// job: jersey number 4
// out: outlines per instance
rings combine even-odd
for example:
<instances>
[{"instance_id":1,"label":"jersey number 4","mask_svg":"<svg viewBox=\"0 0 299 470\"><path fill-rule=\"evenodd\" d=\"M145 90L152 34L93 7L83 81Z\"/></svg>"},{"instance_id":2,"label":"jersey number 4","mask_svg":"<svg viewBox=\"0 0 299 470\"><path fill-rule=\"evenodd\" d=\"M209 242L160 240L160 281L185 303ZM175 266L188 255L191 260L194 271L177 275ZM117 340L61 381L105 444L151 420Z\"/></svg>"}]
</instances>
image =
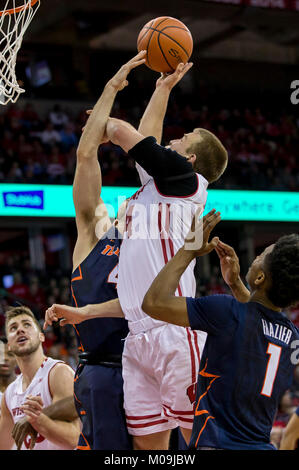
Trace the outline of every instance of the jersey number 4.
<instances>
[{"instance_id":1,"label":"jersey number 4","mask_svg":"<svg viewBox=\"0 0 299 470\"><path fill-rule=\"evenodd\" d=\"M107 280L108 283L114 283L115 285L115 287L117 287L118 277L118 262L117 264L112 270L109 274Z\"/></svg>"},{"instance_id":2,"label":"jersey number 4","mask_svg":"<svg viewBox=\"0 0 299 470\"><path fill-rule=\"evenodd\" d=\"M279 364L280 357L282 348L281 347L269 342L268 344L267 353L271 357L269 357L261 394L268 397L271 397L274 383L276 376Z\"/></svg>"}]
</instances>

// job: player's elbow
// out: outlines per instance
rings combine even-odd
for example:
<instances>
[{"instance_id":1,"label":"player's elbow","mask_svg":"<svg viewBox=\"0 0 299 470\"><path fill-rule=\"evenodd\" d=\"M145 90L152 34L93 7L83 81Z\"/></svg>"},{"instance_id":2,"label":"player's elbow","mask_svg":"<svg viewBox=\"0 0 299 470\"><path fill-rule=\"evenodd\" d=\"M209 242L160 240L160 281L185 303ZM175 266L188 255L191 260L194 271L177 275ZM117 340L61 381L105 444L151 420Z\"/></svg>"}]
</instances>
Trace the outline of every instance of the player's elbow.
<instances>
[{"instance_id":1,"label":"player's elbow","mask_svg":"<svg viewBox=\"0 0 299 470\"><path fill-rule=\"evenodd\" d=\"M148 315L155 319L160 319L161 312L165 307L163 302L159 297L155 295L148 291L143 300L142 306L142 310Z\"/></svg>"},{"instance_id":2,"label":"player's elbow","mask_svg":"<svg viewBox=\"0 0 299 470\"><path fill-rule=\"evenodd\" d=\"M106 129L106 133L109 140L113 143L117 145L120 145L123 135L123 128L122 123L120 120L113 118L109 118L107 122Z\"/></svg>"},{"instance_id":3,"label":"player's elbow","mask_svg":"<svg viewBox=\"0 0 299 470\"><path fill-rule=\"evenodd\" d=\"M89 146L85 145L84 147L79 145L79 146L76 153L77 159L77 165L83 164L87 160L97 155L98 147L98 145L94 145L94 144L90 139L89 142Z\"/></svg>"},{"instance_id":4,"label":"player's elbow","mask_svg":"<svg viewBox=\"0 0 299 470\"><path fill-rule=\"evenodd\" d=\"M65 436L65 440L64 445L68 450L73 450L77 447L80 435L80 422L78 418L77 419L73 421L70 425L69 433Z\"/></svg>"}]
</instances>

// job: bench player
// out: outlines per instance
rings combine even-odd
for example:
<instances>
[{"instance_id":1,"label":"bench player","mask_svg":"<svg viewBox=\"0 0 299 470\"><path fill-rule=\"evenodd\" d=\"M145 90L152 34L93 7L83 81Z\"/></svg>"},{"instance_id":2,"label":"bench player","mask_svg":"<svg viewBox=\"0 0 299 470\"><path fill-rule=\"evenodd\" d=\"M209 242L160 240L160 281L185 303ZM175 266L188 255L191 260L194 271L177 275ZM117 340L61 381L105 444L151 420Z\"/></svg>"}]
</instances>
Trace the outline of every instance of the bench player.
<instances>
[{"instance_id":1,"label":"bench player","mask_svg":"<svg viewBox=\"0 0 299 470\"><path fill-rule=\"evenodd\" d=\"M142 176L142 187L129 201L126 216L127 225L120 255L118 287L119 304L117 300L98 306L90 305L83 311L92 318L104 314L108 316L124 316L129 322L130 335L125 341L123 360L124 396L128 430L134 437L134 449L168 449L170 430L180 425L187 443L192 429L196 379L201 351L206 337L206 333L169 325L152 320L142 310L141 305L145 294L152 281L160 270L182 245L197 205L205 206L208 184L220 177L227 165L227 153L218 139L211 133L203 129L196 129L182 138L172 141L169 148L160 146L164 116L175 76L172 74L160 80L151 100L151 105L143 117L144 125L142 133L123 121L109 117L106 129L107 138L124 149L144 170ZM194 262L183 276L177 291L177 295L195 295ZM46 322L51 322L53 318L61 318L65 312L67 322L76 317L75 311L55 306L46 313ZM193 64L180 64L176 71L177 75L186 73ZM169 340L175 333L176 339Z\"/></svg>"},{"instance_id":2,"label":"bench player","mask_svg":"<svg viewBox=\"0 0 299 470\"><path fill-rule=\"evenodd\" d=\"M35 402L38 401L43 407L66 397L72 394L74 374L72 370L67 364L44 355L42 345L44 337L38 322L29 308L23 306L13 308L7 312L5 327L9 350L15 355L18 366L21 372L17 377L6 389L3 395L1 405L0 432L0 449L7 450L12 448L14 441L11 434L15 423L26 414L30 422L38 433L35 450L61 450L66 449L70 450L75 448L79 437L80 427L78 418L68 422L51 419L42 413L35 415ZM30 449L30 440L25 440L21 450Z\"/></svg>"},{"instance_id":3,"label":"bench player","mask_svg":"<svg viewBox=\"0 0 299 470\"><path fill-rule=\"evenodd\" d=\"M270 441L271 429L281 396L291 385L296 362L294 356L294 344L298 345L299 331L281 311L299 300L299 234L284 235L273 245L267 247L261 255L256 258L250 267L246 277L250 290L249 294L240 279L238 261L233 249L215 237L209 242L210 232L220 220L220 214L213 211L203 218L203 223L198 225L199 229L203 226L203 242L201 248L189 250L186 244L164 268L154 280L143 301L143 310L155 319L186 327L204 330L208 334L200 366L198 380L195 415L190 448L203 449L258 450L275 450ZM175 291L183 273L196 256L203 256L215 248L220 258L222 271L233 292L242 298L242 303L229 295L215 295L198 298L175 297Z\"/></svg>"}]
</instances>

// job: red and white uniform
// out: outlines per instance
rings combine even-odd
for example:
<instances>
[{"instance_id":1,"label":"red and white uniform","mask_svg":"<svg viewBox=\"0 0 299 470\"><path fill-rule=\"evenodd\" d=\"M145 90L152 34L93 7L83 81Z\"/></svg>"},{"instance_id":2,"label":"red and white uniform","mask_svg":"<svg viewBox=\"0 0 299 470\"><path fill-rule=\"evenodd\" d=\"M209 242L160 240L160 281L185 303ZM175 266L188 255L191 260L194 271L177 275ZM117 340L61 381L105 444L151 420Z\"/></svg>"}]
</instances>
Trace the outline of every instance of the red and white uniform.
<instances>
[{"instance_id":1,"label":"red and white uniform","mask_svg":"<svg viewBox=\"0 0 299 470\"><path fill-rule=\"evenodd\" d=\"M137 168L143 185L129 201L126 213L126 229L120 253L118 282L117 289L121 306L129 325L130 333L126 340L123 355L124 403L129 433L135 435L143 435L174 428L179 425L186 428L192 428L195 386L197 379L200 357L206 338L206 333L185 328L152 319L141 308L144 297L154 279L164 266L182 246L190 228L195 211L206 203L208 182L201 175L197 175L198 187L194 194L187 197L165 196L160 193L153 179L137 164ZM193 272L195 261L190 264L181 278L176 295L186 297L195 297L196 284Z\"/></svg>"},{"instance_id":2,"label":"red and white uniform","mask_svg":"<svg viewBox=\"0 0 299 470\"><path fill-rule=\"evenodd\" d=\"M8 386L4 393L6 405L12 415L14 423L16 422L25 416L20 407L25 402L28 395L36 396L40 394L45 408L46 407L52 404L52 398L49 386L49 374L51 370L58 363L60 363L64 361L55 360L49 357L47 357L39 368L31 382L25 391L23 391L22 383L23 375L21 374ZM38 434L34 450L63 450L66 448L54 444L42 436ZM30 437L27 436L20 450L28 450L30 445Z\"/></svg>"}]
</instances>

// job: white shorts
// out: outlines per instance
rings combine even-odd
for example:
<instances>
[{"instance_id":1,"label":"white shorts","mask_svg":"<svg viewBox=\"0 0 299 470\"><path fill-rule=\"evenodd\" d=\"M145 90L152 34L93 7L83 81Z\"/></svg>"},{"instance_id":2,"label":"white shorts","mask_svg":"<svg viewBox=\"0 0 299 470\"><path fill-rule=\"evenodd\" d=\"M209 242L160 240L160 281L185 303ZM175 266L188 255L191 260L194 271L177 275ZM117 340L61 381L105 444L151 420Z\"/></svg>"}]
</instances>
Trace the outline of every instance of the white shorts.
<instances>
[{"instance_id":1,"label":"white shorts","mask_svg":"<svg viewBox=\"0 0 299 470\"><path fill-rule=\"evenodd\" d=\"M194 412L196 385L200 359L206 338L206 333L169 324L165 324L141 333L135 334L130 333L126 339L123 354L124 405L128 430L131 435L145 435L172 429L180 426L188 429L192 429Z\"/></svg>"}]
</instances>

